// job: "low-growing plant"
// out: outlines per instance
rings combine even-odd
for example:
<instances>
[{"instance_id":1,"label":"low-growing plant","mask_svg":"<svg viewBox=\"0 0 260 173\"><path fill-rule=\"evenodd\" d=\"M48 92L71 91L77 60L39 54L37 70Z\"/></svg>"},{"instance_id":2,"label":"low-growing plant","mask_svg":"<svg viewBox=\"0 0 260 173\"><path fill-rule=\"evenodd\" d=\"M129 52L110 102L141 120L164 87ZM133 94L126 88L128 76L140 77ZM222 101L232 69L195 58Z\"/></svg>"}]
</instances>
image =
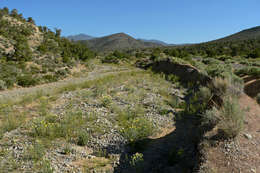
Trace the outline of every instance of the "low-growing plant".
<instances>
[{"instance_id":1,"label":"low-growing plant","mask_svg":"<svg viewBox=\"0 0 260 173\"><path fill-rule=\"evenodd\" d=\"M32 133L33 136L44 137L52 137L54 136L53 131L54 133L54 129L58 126L54 123L50 123L46 121L43 119L36 119L33 123L32 128L33 132Z\"/></svg>"},{"instance_id":2,"label":"low-growing plant","mask_svg":"<svg viewBox=\"0 0 260 173\"><path fill-rule=\"evenodd\" d=\"M121 125L122 129L120 131L123 136L129 141L127 142L133 143L139 140L145 139L146 138L151 135L152 135L153 131L153 126L151 122L146 118L142 117L136 117L138 118L131 119L127 121L122 123Z\"/></svg>"},{"instance_id":3,"label":"low-growing plant","mask_svg":"<svg viewBox=\"0 0 260 173\"><path fill-rule=\"evenodd\" d=\"M97 157L102 157L109 158L109 154L106 149L98 148L100 149L96 149L96 150L93 154Z\"/></svg>"},{"instance_id":4,"label":"low-growing plant","mask_svg":"<svg viewBox=\"0 0 260 173\"><path fill-rule=\"evenodd\" d=\"M24 158L28 160L32 160L37 162L38 161L42 159L45 154L45 149L43 145L44 144L42 144L38 142L34 143L32 146L31 145L28 149L25 154Z\"/></svg>"},{"instance_id":5,"label":"low-growing plant","mask_svg":"<svg viewBox=\"0 0 260 173\"><path fill-rule=\"evenodd\" d=\"M39 110L38 108L40 115L41 116L46 116L47 115L49 106L48 99L47 97L41 97L40 100Z\"/></svg>"},{"instance_id":6,"label":"low-growing plant","mask_svg":"<svg viewBox=\"0 0 260 173\"><path fill-rule=\"evenodd\" d=\"M77 141L77 145L82 146L88 145L87 144L89 140L89 134L88 133L84 131L80 131L78 135Z\"/></svg>"},{"instance_id":7,"label":"low-growing plant","mask_svg":"<svg viewBox=\"0 0 260 173\"><path fill-rule=\"evenodd\" d=\"M44 159L44 160L41 161L39 165L40 172L45 173L53 173L54 171L54 170L51 165L49 160Z\"/></svg>"},{"instance_id":8,"label":"low-growing plant","mask_svg":"<svg viewBox=\"0 0 260 173\"><path fill-rule=\"evenodd\" d=\"M141 153L135 153L135 154L131 156L130 163L131 166L138 169L139 168L141 167L144 161L143 154Z\"/></svg>"},{"instance_id":9,"label":"low-growing plant","mask_svg":"<svg viewBox=\"0 0 260 173\"><path fill-rule=\"evenodd\" d=\"M2 132L3 133L8 132L17 128L22 124L23 124L25 120L25 116L22 114L14 114L8 113L4 115L3 116L2 123L0 124L0 128Z\"/></svg>"},{"instance_id":10,"label":"low-growing plant","mask_svg":"<svg viewBox=\"0 0 260 173\"><path fill-rule=\"evenodd\" d=\"M17 79L17 84L23 87L28 87L36 85L38 82L38 80L34 77L33 76L28 74L28 75L19 76Z\"/></svg>"},{"instance_id":11,"label":"low-growing plant","mask_svg":"<svg viewBox=\"0 0 260 173\"><path fill-rule=\"evenodd\" d=\"M18 171L18 169L21 165L16 160L13 156L8 156L8 157L4 159L6 160L1 161L0 166L0 172L14 172Z\"/></svg>"},{"instance_id":12,"label":"low-growing plant","mask_svg":"<svg viewBox=\"0 0 260 173\"><path fill-rule=\"evenodd\" d=\"M63 153L66 155L67 155L73 152L73 150L70 144L66 143L63 149Z\"/></svg>"},{"instance_id":13,"label":"low-growing plant","mask_svg":"<svg viewBox=\"0 0 260 173\"><path fill-rule=\"evenodd\" d=\"M112 101L112 99L110 95L103 95L101 99L101 102L102 106L107 107L107 108L111 105Z\"/></svg>"}]
</instances>

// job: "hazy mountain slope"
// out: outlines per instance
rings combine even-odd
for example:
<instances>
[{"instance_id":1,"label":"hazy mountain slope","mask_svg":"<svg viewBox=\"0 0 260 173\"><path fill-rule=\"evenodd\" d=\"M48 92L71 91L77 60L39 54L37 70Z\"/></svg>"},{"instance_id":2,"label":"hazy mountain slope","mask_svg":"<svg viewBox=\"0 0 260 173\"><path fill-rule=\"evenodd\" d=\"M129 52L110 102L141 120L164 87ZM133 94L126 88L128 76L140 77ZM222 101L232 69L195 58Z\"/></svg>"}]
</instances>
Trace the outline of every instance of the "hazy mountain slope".
<instances>
[{"instance_id":1,"label":"hazy mountain slope","mask_svg":"<svg viewBox=\"0 0 260 173\"><path fill-rule=\"evenodd\" d=\"M137 39L144 42L149 42L159 44L165 46L169 45L169 44L159 40L157 40L151 39L153 40L145 39Z\"/></svg>"},{"instance_id":2,"label":"hazy mountain slope","mask_svg":"<svg viewBox=\"0 0 260 173\"><path fill-rule=\"evenodd\" d=\"M94 37L89 35L83 34L79 34L75 35L71 35L66 37L70 40L76 41L85 40L90 40L96 38Z\"/></svg>"},{"instance_id":3,"label":"hazy mountain slope","mask_svg":"<svg viewBox=\"0 0 260 173\"><path fill-rule=\"evenodd\" d=\"M81 41L81 43L85 44L90 48L96 51L109 51L127 49L135 49L142 48L155 47L162 46L159 44L137 40L134 38L124 33L118 33L116 34L115 34L103 37L93 39L89 40Z\"/></svg>"},{"instance_id":4,"label":"hazy mountain slope","mask_svg":"<svg viewBox=\"0 0 260 173\"><path fill-rule=\"evenodd\" d=\"M239 41L253 39L259 39L260 37L260 26L258 26L256 27L250 28L239 32L223 38L212 41L214 42L218 42L233 41Z\"/></svg>"}]
</instances>

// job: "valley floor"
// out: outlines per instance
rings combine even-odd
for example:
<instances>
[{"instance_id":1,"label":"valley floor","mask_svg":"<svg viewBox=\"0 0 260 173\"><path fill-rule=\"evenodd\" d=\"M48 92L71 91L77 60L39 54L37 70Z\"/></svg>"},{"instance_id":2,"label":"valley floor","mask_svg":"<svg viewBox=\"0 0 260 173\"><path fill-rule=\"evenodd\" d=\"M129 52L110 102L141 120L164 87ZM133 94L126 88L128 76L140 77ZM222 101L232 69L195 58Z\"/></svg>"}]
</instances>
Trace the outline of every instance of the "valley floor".
<instances>
[{"instance_id":1,"label":"valley floor","mask_svg":"<svg viewBox=\"0 0 260 173\"><path fill-rule=\"evenodd\" d=\"M130 166L127 164L131 163L131 168L135 165L133 155L138 153L138 146L135 142L145 139L150 136L152 141L146 144L152 148L141 154L149 170L150 161L154 161L149 157L156 151L152 149L158 144L160 150L164 150L165 152L158 151L159 157L165 156L167 150L164 149L171 143L168 139L166 131L176 128L174 122L174 118L177 113L174 107L182 100L185 90L178 85L166 81L158 75L137 69L129 68L122 68L114 66L102 66L87 74L87 77L74 78L54 83L34 87L1 92L0 119L1 138L0 143L1 147L0 154L0 171L5 172L71 172L112 171L125 170L123 165ZM184 135L176 134L176 131L170 136L171 140L177 140L182 137L186 139ZM122 163L122 158L127 155L130 156L126 164ZM131 142L132 146L126 144ZM162 140L158 138L162 136ZM179 150L183 148L175 148Z\"/></svg>"},{"instance_id":2,"label":"valley floor","mask_svg":"<svg viewBox=\"0 0 260 173\"><path fill-rule=\"evenodd\" d=\"M162 172L192 172L199 165L200 158L197 146L201 137L201 132L198 127L200 123L196 117L181 115L179 105L183 103L188 90L177 82L173 83L166 81L161 75L131 67L124 67L105 65L98 65L92 71L81 76L72 78L57 82L29 88L16 89L0 92L0 172L124 172L149 172L153 173ZM241 95L240 104L246 111L245 129L235 140L215 143L213 147L204 147L206 156L205 161L200 168L206 172L210 170L217 172L258 172L260 163L260 149L259 123L260 108L254 100L246 95Z\"/></svg>"}]
</instances>

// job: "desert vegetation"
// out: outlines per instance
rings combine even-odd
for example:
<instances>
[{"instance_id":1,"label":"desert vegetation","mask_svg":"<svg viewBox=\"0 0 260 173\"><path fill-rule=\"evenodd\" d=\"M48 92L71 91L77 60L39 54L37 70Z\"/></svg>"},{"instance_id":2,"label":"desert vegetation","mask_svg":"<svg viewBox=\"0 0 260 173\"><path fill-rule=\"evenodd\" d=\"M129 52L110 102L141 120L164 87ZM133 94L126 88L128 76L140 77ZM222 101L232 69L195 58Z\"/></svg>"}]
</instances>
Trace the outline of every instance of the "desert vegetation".
<instances>
[{"instance_id":1,"label":"desert vegetation","mask_svg":"<svg viewBox=\"0 0 260 173\"><path fill-rule=\"evenodd\" d=\"M61 36L61 30L57 28L53 31L44 26L36 26L35 22L32 17L26 19L14 9L2 8L0 12L0 172L159 172L190 172L201 170L206 156L212 152L201 153L207 151L217 150L220 145L229 146L230 141L241 141L241 137L251 140L258 137L247 134L245 130L252 132L248 126L251 118L255 120L260 100L258 84L260 74L259 51L259 28L252 28L222 39L200 44L184 45L160 45L135 39L122 33L86 41L71 41ZM245 94L245 90L254 90L253 94ZM243 105L253 106L253 111Z\"/></svg>"}]
</instances>

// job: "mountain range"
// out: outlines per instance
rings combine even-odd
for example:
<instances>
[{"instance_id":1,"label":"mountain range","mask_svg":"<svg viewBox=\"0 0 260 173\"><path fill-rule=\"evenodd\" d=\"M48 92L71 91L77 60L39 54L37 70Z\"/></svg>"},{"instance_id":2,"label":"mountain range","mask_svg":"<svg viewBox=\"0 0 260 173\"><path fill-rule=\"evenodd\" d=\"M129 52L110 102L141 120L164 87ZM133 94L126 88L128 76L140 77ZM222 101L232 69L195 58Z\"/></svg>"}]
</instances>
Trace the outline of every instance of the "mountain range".
<instances>
[{"instance_id":1,"label":"mountain range","mask_svg":"<svg viewBox=\"0 0 260 173\"><path fill-rule=\"evenodd\" d=\"M80 34L67 36L68 39L74 41L78 41L89 40L94 39L99 37L96 37L85 34L82 33ZM159 40L153 39L144 39L141 38L137 39L137 40L145 42L158 44L166 46L169 45L169 44ZM111 35L116 35L114 34L113 34Z\"/></svg>"},{"instance_id":2,"label":"mountain range","mask_svg":"<svg viewBox=\"0 0 260 173\"><path fill-rule=\"evenodd\" d=\"M91 49L96 51L100 51L104 52L109 51L113 51L118 49L122 50L131 49L135 49L150 48L154 47L171 46L189 46L194 44L179 44L181 45L173 44L169 44L159 40L137 39L134 38L124 33L117 33L115 34L114 34L102 37L94 37L89 35L83 34L73 35L66 37L69 39L74 41L78 41L86 45ZM206 43L228 42L231 41L239 41L256 39L260 38L260 26L250 28L236 33L229 36L207 42Z\"/></svg>"},{"instance_id":3,"label":"mountain range","mask_svg":"<svg viewBox=\"0 0 260 173\"><path fill-rule=\"evenodd\" d=\"M91 49L97 51L104 51L102 52L118 50L135 49L145 48L156 47L164 46L166 45L158 42L160 41L150 41L146 40L136 39L124 33L116 33L118 34L114 34L103 37L96 38L85 40L78 41L86 45Z\"/></svg>"}]
</instances>

